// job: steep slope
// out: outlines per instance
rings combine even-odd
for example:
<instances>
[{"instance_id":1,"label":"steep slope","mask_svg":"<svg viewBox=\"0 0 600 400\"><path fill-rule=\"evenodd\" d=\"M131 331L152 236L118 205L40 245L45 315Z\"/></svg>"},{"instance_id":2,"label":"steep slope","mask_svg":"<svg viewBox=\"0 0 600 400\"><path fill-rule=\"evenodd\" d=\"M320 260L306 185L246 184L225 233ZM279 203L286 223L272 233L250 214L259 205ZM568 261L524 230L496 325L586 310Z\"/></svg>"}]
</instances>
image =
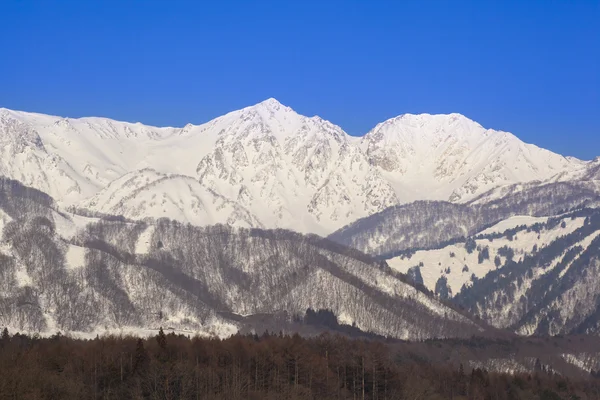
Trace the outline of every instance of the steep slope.
<instances>
[{"instance_id":1,"label":"steep slope","mask_svg":"<svg viewBox=\"0 0 600 400\"><path fill-rule=\"evenodd\" d=\"M302 232L327 233L332 227L381 210L397 202L394 192L372 167L356 145L357 140L349 136L338 127L318 117L309 118L299 115L272 98L258 105L230 113L205 125L202 129L220 133L212 150L199 161L196 171L201 183L253 211L267 227L289 227Z\"/></svg>"},{"instance_id":2,"label":"steep slope","mask_svg":"<svg viewBox=\"0 0 600 400\"><path fill-rule=\"evenodd\" d=\"M357 139L350 137L338 127L318 117L305 118L272 98L254 106L235 111L199 126L188 124L183 129L149 127L97 118L68 119L5 110L1 111L6 132L16 136L21 135L14 126L30 130L37 135L30 142L46 148L38 158L44 160L58 158L71 169L58 165L54 170L37 166L42 162L30 158L17 169L4 169L5 175L17 178L48 192L64 204L84 206L103 213L113 213L114 205L98 199L118 196L123 191L119 212L128 217L156 217L156 210L144 208L127 196L129 187L118 188L139 173L138 181L143 181L148 167L164 175L164 180L181 180L185 176L195 179L208 190L255 215L260 222L253 226L288 227L305 232L328 233L335 227L398 203L393 190L379 175L356 145ZM178 210L165 216L204 225L213 221L188 218ZM145 189L149 197L162 197L161 187L153 186ZM7 165L16 165L9 147L5 159ZM64 175L71 179L64 185L55 177ZM170 193L182 200L188 193ZM24 176L18 171L32 171L33 177ZM176 182L162 185L179 186Z\"/></svg>"},{"instance_id":3,"label":"steep slope","mask_svg":"<svg viewBox=\"0 0 600 400\"><path fill-rule=\"evenodd\" d=\"M7 176L39 189L59 196L67 202L77 201L96 192L102 187L101 183L92 181L83 176L84 170L70 164L68 159L64 159L58 152L53 151L53 147L47 141L43 140L38 131L31 125L13 117L13 113L0 109L0 175Z\"/></svg>"},{"instance_id":4,"label":"steep slope","mask_svg":"<svg viewBox=\"0 0 600 400\"><path fill-rule=\"evenodd\" d=\"M577 180L592 181L596 181L600 180L600 157L596 157L595 159L585 164L580 167L573 170L564 171L552 177L552 181L570 181Z\"/></svg>"},{"instance_id":5,"label":"steep slope","mask_svg":"<svg viewBox=\"0 0 600 400\"><path fill-rule=\"evenodd\" d=\"M201 225L219 222L270 228L288 228L303 232L327 234L355 220L416 199L467 202L495 186L546 179L564 180L570 177L593 173L592 164L561 156L522 142L509 133L487 130L461 115L403 115L380 124L362 138L350 137L339 127L318 117L304 117L272 98L256 105L232 112L201 125L189 124L182 128L159 128L101 118L65 118L0 109L0 173L49 193L62 206L88 207L107 214L118 212L130 218L167 217ZM141 200L131 196L131 182L147 180L148 168L162 175L161 184L146 185L140 192ZM199 197L204 211L181 212L181 205L192 202L190 196ZM165 199L166 191L174 204L161 210L151 199ZM243 210L243 217L236 211L213 212L221 204L229 204L226 208ZM191 179L200 183L190 187Z\"/></svg>"},{"instance_id":6,"label":"steep slope","mask_svg":"<svg viewBox=\"0 0 600 400\"><path fill-rule=\"evenodd\" d=\"M17 179L41 190L49 188L48 193L62 203L72 205L92 195L116 179L129 172L151 166L169 172L179 172L182 160L186 160L193 149L187 148L178 141L178 135L182 130L178 128L158 128L101 118L85 118L75 119L0 109L0 124L4 140L16 140L23 135L22 132L29 132L32 139L22 145L20 152L27 155L18 167L19 172L5 171L5 176ZM19 156L18 151L7 151L4 161L11 166ZM67 176L77 184L75 190L61 181L60 176ZM38 179L28 179L29 175L38 174L42 164L44 174ZM195 144L197 149L203 149L205 141L199 137ZM45 163L51 165L55 158L64 164L55 162L54 169L45 168ZM39 150L36 154L39 161L28 155L34 150ZM193 166L189 166L189 171L193 170Z\"/></svg>"},{"instance_id":7,"label":"steep slope","mask_svg":"<svg viewBox=\"0 0 600 400\"><path fill-rule=\"evenodd\" d=\"M273 314L302 315L309 309L330 309L340 321L377 334L407 339L465 336L484 332L484 326L405 282L404 276L393 272L385 263L380 263L363 254L315 236L306 236L288 231L235 228L220 225L202 228L162 219L152 223L133 222L114 217L88 217L58 212L52 198L36 190L27 188L14 181L2 179L0 183L2 243L0 251L0 325L22 332L55 332L59 330L79 333L144 331L163 326L187 332L203 332L224 335L240 329L243 322L227 317L231 315Z\"/></svg>"}]
</instances>

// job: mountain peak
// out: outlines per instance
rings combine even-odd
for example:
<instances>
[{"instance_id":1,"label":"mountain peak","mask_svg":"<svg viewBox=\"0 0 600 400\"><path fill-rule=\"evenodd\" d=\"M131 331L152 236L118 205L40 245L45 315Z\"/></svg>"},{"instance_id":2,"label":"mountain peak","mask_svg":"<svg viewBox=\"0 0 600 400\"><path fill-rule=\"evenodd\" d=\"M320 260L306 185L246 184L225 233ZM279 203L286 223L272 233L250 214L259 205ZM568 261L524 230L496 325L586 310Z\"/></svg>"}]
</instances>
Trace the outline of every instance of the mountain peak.
<instances>
[{"instance_id":1,"label":"mountain peak","mask_svg":"<svg viewBox=\"0 0 600 400\"><path fill-rule=\"evenodd\" d=\"M270 97L260 102L259 104L273 106L281 106L282 104L276 99L272 97Z\"/></svg>"},{"instance_id":2,"label":"mountain peak","mask_svg":"<svg viewBox=\"0 0 600 400\"><path fill-rule=\"evenodd\" d=\"M475 131L480 132L487 131L479 123L459 113L441 114L433 114L425 113L417 114L405 113L389 119L378 124L366 135L372 134L381 130L403 131L407 130L417 132L424 136L437 135L442 131L451 132L455 135L463 136Z\"/></svg>"},{"instance_id":3,"label":"mountain peak","mask_svg":"<svg viewBox=\"0 0 600 400\"><path fill-rule=\"evenodd\" d=\"M265 108L269 110L278 110L282 108L289 108L281 103L276 99L271 97L258 103L254 106L252 107L260 107Z\"/></svg>"},{"instance_id":4,"label":"mountain peak","mask_svg":"<svg viewBox=\"0 0 600 400\"><path fill-rule=\"evenodd\" d=\"M457 120L461 120L472 123L478 123L460 113L438 114L423 113L415 114L409 113L405 113L391 119L389 120L428 121L447 121L452 122Z\"/></svg>"},{"instance_id":5,"label":"mountain peak","mask_svg":"<svg viewBox=\"0 0 600 400\"><path fill-rule=\"evenodd\" d=\"M270 119L277 115L281 115L293 112L295 111L291 108L284 105L274 98L269 98L267 99L255 104L233 112L234 113L242 112L242 114L249 112L251 113L260 115L263 118Z\"/></svg>"}]
</instances>

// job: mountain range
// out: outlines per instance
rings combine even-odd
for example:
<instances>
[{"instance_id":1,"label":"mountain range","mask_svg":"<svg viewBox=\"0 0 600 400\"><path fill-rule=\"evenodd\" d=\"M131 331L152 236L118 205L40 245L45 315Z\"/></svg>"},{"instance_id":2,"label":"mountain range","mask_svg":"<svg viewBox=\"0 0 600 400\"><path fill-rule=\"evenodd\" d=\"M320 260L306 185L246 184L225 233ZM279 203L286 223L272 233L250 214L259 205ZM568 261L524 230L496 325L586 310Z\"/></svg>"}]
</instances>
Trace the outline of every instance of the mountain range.
<instances>
[{"instance_id":1,"label":"mountain range","mask_svg":"<svg viewBox=\"0 0 600 400\"><path fill-rule=\"evenodd\" d=\"M182 128L161 128L100 118L66 118L0 109L0 174L48 193L63 207L81 208L136 219L164 217L201 226L222 223L243 227L284 228L306 233L326 235L356 220L395 206L418 200L437 200L465 203L492 189L518 183L568 180L586 173L591 163L559 155L523 142L510 133L488 129L459 114L439 115L402 115L379 124L362 137L351 137L339 127L319 117L304 117L272 98L255 105L232 112L201 125L188 124Z\"/></svg>"},{"instance_id":2,"label":"mountain range","mask_svg":"<svg viewBox=\"0 0 600 400\"><path fill-rule=\"evenodd\" d=\"M379 124L361 138L348 135L339 127L319 117L304 117L271 98L254 106L231 112L204 124L161 128L100 118L64 118L0 108L0 325L27 332L70 331L84 336L102 332L152 332L162 325L176 331L226 335L236 331L253 332L269 327L315 332L302 324L305 318L323 317L334 330L402 339L541 334L600 333L600 291L596 290L600 261L600 158L586 162L526 144L510 133L487 129L461 115L402 115Z\"/></svg>"}]
</instances>

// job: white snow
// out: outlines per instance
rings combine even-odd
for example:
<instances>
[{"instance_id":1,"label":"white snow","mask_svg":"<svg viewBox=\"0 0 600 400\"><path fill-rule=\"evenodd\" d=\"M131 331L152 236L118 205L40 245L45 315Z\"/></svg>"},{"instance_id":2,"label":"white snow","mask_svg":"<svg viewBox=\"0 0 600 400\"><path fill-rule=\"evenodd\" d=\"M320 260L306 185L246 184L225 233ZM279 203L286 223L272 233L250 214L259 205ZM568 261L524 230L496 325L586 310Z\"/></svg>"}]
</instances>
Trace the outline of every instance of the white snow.
<instances>
[{"instance_id":1,"label":"white snow","mask_svg":"<svg viewBox=\"0 0 600 400\"><path fill-rule=\"evenodd\" d=\"M0 238L2 237L2 233L6 224L10 222L13 219L1 209L0 210Z\"/></svg>"},{"instance_id":2,"label":"white snow","mask_svg":"<svg viewBox=\"0 0 600 400\"><path fill-rule=\"evenodd\" d=\"M18 286L21 287L27 286L31 286L33 281L27 272L25 266L19 263L17 265L17 269L15 275L17 282Z\"/></svg>"},{"instance_id":3,"label":"white snow","mask_svg":"<svg viewBox=\"0 0 600 400\"><path fill-rule=\"evenodd\" d=\"M510 358L491 358L484 361L479 361L475 360L469 361L469 368L483 368L487 370L500 373L513 374L527 372L532 370L514 359Z\"/></svg>"},{"instance_id":4,"label":"white snow","mask_svg":"<svg viewBox=\"0 0 600 400\"><path fill-rule=\"evenodd\" d=\"M38 335L41 337L49 337L59 332L73 338L90 340L96 337L117 336L125 337L129 336L146 338L156 336L160 328L159 326L147 328L128 326L112 329L100 329L88 332L75 331L61 332L55 325L52 318L46 313L45 315L48 326L47 329L41 332L23 330L9 325L7 328L10 333L20 332L21 334ZM217 337L223 339L227 338L237 333L238 329L236 325L216 318L209 321L199 330L175 329L169 329L163 326L163 331L167 334L171 333L184 335L204 337Z\"/></svg>"},{"instance_id":5,"label":"white snow","mask_svg":"<svg viewBox=\"0 0 600 400\"><path fill-rule=\"evenodd\" d=\"M151 238L154 233L155 229L155 225L150 225L138 238L135 249L135 254L146 254L149 252L151 245Z\"/></svg>"},{"instance_id":6,"label":"white snow","mask_svg":"<svg viewBox=\"0 0 600 400\"><path fill-rule=\"evenodd\" d=\"M82 268L85 264L85 254L86 248L70 244L68 248L65 256L66 268L71 269L75 269Z\"/></svg>"},{"instance_id":7,"label":"white snow","mask_svg":"<svg viewBox=\"0 0 600 400\"><path fill-rule=\"evenodd\" d=\"M589 372L594 369L597 369L600 359L600 355L592 353L579 353L577 354L565 353L561 355L564 360L573 365L574 365L584 371Z\"/></svg>"},{"instance_id":8,"label":"white snow","mask_svg":"<svg viewBox=\"0 0 600 400\"><path fill-rule=\"evenodd\" d=\"M514 258L518 261L524 254L531 253L535 244L540 248L550 243L560 236L570 233L581 227L584 222L585 218L564 218L566 227L562 228L560 224L550 230L542 230L539 235L535 232L520 231L512 241L504 237L492 241L488 239L476 240L478 246L489 247L490 259L479 263L477 249L470 254L466 251L464 243L460 243L447 246L441 249L417 251L412 257L396 257L387 261L390 266L399 272L407 273L409 269L423 263L421 270L424 285L431 290L435 290L435 284L441 276L445 275L453 295L459 293L463 285L470 285L472 273L478 278L482 278L490 271L496 269L495 258L499 248L507 246L513 249L515 253ZM484 230L480 234L500 233L520 225L532 225L538 222L546 222L547 218L521 217L512 217ZM537 272L545 273L552 268L547 268ZM505 262L505 257L501 257L502 266ZM450 267L450 273L445 272ZM468 270L463 270L466 265Z\"/></svg>"},{"instance_id":9,"label":"white snow","mask_svg":"<svg viewBox=\"0 0 600 400\"><path fill-rule=\"evenodd\" d=\"M493 226L482 231L477 235L484 235L496 233L502 233L508 230L513 229L517 227L522 225L531 226L537 223L547 223L548 217L517 216L513 216L499 222Z\"/></svg>"},{"instance_id":10,"label":"white snow","mask_svg":"<svg viewBox=\"0 0 600 400\"><path fill-rule=\"evenodd\" d=\"M57 212L53 212L53 219L56 231L60 236L67 240L73 239L76 235L90 223L96 222L99 220L96 218L91 218L78 215L70 213L66 213L60 214Z\"/></svg>"},{"instance_id":11,"label":"white snow","mask_svg":"<svg viewBox=\"0 0 600 400\"><path fill-rule=\"evenodd\" d=\"M393 205L418 199L466 201L493 187L510 183L549 179L560 173L567 174L584 169L588 164L573 158L567 158L522 142L511 134L487 129L459 114L439 115L402 115L379 124L362 138L351 137L339 127L318 117L304 117L272 98L256 105L232 112L201 125L189 124L182 128L161 128L101 118L68 118L0 109L0 173L51 194L62 205L81 205L104 213L119 213L132 218L171 218L200 225L218 223L272 228L279 227L325 235L359 218L367 216Z\"/></svg>"}]
</instances>

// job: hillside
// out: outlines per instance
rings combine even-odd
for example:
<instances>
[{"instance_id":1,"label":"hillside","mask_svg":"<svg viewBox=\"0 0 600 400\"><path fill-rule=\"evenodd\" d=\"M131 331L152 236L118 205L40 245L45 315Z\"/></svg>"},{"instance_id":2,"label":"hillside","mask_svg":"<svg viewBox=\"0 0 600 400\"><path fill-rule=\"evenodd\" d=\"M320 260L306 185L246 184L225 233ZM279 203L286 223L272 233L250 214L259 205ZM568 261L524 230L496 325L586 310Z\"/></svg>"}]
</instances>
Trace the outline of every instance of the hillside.
<instances>
[{"instance_id":1,"label":"hillside","mask_svg":"<svg viewBox=\"0 0 600 400\"><path fill-rule=\"evenodd\" d=\"M57 211L53 199L41 192L23 186L15 181L3 179L0 185L0 208L2 239L0 250L0 294L0 325L22 332L68 332L86 337L102 332L130 332L145 334L163 326L177 331L225 336L244 327L244 317L255 315L283 315L284 322L303 317L307 309L332 311L338 321L366 332L405 339L420 339L434 337L462 337L487 331L485 326L407 283L405 276L361 253L316 236L307 236L289 231L236 228L220 225L201 228L164 219L150 223L129 221L122 218L92 214L80 215Z\"/></svg>"}]
</instances>

